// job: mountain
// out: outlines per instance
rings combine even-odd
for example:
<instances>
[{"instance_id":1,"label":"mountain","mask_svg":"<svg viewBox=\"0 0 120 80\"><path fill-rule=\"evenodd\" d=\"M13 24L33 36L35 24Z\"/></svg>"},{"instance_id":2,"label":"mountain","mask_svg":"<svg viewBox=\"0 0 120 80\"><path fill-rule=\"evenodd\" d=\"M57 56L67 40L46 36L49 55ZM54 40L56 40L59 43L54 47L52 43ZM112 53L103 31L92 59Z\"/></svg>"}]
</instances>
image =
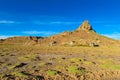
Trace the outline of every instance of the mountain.
<instances>
[{"instance_id":1,"label":"mountain","mask_svg":"<svg viewBox=\"0 0 120 80\"><path fill-rule=\"evenodd\" d=\"M46 37L14 37L6 39L3 41L1 42L6 43L17 43L32 44L48 45L54 46L52 45L59 45L70 46L68 45L77 46L88 46L92 45L101 46L119 46L119 41L109 38L106 37L99 34L93 29L91 24L90 24L88 20L86 20L78 27L79 28L71 32L67 31L69 32L65 32L58 34L48 37L44 38Z\"/></svg>"},{"instance_id":2,"label":"mountain","mask_svg":"<svg viewBox=\"0 0 120 80\"><path fill-rule=\"evenodd\" d=\"M107 37L103 36L99 34L93 29L88 20L85 21L78 27L79 28L71 32L63 32L63 33L48 37L49 38L39 39L38 43L39 41L39 44L48 44L52 42L55 42L56 45L69 45L84 46L88 46L92 44L99 45L99 46L103 46L107 45L105 46L113 45L118 46L118 41Z\"/></svg>"}]
</instances>

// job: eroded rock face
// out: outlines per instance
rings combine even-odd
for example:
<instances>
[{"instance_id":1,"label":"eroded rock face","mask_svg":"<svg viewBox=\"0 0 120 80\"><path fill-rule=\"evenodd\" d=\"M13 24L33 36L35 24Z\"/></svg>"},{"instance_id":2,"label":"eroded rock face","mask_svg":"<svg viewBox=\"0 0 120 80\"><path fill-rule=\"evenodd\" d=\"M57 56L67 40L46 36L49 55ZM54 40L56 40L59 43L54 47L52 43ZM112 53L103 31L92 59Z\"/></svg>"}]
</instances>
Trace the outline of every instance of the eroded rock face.
<instances>
[{"instance_id":1,"label":"eroded rock face","mask_svg":"<svg viewBox=\"0 0 120 80\"><path fill-rule=\"evenodd\" d=\"M87 20L83 22L81 26L80 24L80 27L76 30L87 30L88 31L93 30L91 25L90 25L88 20Z\"/></svg>"}]
</instances>

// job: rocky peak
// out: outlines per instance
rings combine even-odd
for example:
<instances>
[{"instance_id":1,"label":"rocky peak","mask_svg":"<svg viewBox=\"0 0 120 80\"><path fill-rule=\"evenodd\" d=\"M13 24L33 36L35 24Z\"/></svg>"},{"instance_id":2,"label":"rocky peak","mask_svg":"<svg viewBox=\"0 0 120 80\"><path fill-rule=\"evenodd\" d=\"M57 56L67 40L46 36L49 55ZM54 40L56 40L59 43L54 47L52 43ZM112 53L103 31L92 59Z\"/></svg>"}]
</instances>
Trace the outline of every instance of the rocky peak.
<instances>
[{"instance_id":1,"label":"rocky peak","mask_svg":"<svg viewBox=\"0 0 120 80\"><path fill-rule=\"evenodd\" d=\"M93 30L91 25L90 25L88 20L85 20L82 24L82 26L81 24L77 30L84 30L88 31Z\"/></svg>"}]
</instances>

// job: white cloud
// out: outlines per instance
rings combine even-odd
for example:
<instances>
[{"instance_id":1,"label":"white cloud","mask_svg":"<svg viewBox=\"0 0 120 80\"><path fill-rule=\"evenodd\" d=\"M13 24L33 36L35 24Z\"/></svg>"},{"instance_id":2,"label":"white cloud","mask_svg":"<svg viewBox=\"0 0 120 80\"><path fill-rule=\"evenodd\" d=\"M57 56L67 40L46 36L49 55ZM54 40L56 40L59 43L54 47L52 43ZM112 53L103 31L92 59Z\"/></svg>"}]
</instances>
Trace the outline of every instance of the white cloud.
<instances>
[{"instance_id":1,"label":"white cloud","mask_svg":"<svg viewBox=\"0 0 120 80\"><path fill-rule=\"evenodd\" d=\"M24 34L35 35L35 34L38 35L36 34L43 35L47 35L45 36L50 35L57 34L57 32L47 31L25 31L23 32Z\"/></svg>"},{"instance_id":2,"label":"white cloud","mask_svg":"<svg viewBox=\"0 0 120 80\"><path fill-rule=\"evenodd\" d=\"M109 34L102 34L105 36L115 39L119 40L120 38L120 33L116 32L115 33Z\"/></svg>"},{"instance_id":3,"label":"white cloud","mask_svg":"<svg viewBox=\"0 0 120 80\"><path fill-rule=\"evenodd\" d=\"M0 24L19 24L23 22L19 22L10 20L0 20Z\"/></svg>"},{"instance_id":4,"label":"white cloud","mask_svg":"<svg viewBox=\"0 0 120 80\"><path fill-rule=\"evenodd\" d=\"M21 36L19 35L0 35L0 39L5 39L11 37Z\"/></svg>"},{"instance_id":5,"label":"white cloud","mask_svg":"<svg viewBox=\"0 0 120 80\"><path fill-rule=\"evenodd\" d=\"M12 36L4 35L0 35L0 39L5 39L9 37L14 37Z\"/></svg>"},{"instance_id":6,"label":"white cloud","mask_svg":"<svg viewBox=\"0 0 120 80\"><path fill-rule=\"evenodd\" d=\"M0 20L0 24L12 24L17 23L15 21L5 20Z\"/></svg>"},{"instance_id":7,"label":"white cloud","mask_svg":"<svg viewBox=\"0 0 120 80\"><path fill-rule=\"evenodd\" d=\"M33 21L33 24L42 25L61 25L59 24L65 25L78 24L82 23L80 22L69 22L57 21L44 22L38 21Z\"/></svg>"},{"instance_id":8,"label":"white cloud","mask_svg":"<svg viewBox=\"0 0 120 80\"><path fill-rule=\"evenodd\" d=\"M72 24L78 24L82 22L66 22L56 21L54 22L50 22L50 24L67 24L65 25L69 24L67 25Z\"/></svg>"}]
</instances>

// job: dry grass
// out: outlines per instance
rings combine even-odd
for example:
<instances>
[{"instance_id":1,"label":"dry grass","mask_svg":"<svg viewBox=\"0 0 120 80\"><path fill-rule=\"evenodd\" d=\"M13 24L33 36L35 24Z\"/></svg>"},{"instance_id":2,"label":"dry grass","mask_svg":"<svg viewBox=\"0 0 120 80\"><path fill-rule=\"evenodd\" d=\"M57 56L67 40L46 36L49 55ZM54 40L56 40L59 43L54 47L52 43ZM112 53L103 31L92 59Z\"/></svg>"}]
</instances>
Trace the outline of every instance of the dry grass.
<instances>
[{"instance_id":1,"label":"dry grass","mask_svg":"<svg viewBox=\"0 0 120 80\"><path fill-rule=\"evenodd\" d=\"M45 46L37 45L31 46L33 45L13 44L4 44L6 45L0 44L0 56L5 57L2 59L9 57L11 53L16 55L16 60L20 61L20 63L23 62L27 61L28 64L19 69L18 70L20 71L14 71L14 67L19 64L16 63L15 65L15 63L9 66L8 66L8 62L1 64L2 68L6 68L12 71L14 73L10 73L12 74L19 77L23 77L27 75L22 74L21 71L22 69L26 69L29 72L35 75L36 74L41 74L45 75L46 74L50 76L56 76L57 73L59 75L57 71L60 71L61 73L60 75L70 74L72 76L77 77L74 75L85 75L83 76L89 75L89 76L94 74L98 71L99 74L96 73L96 75L100 76L104 71L106 73L109 71L115 72L113 71L119 71L120 69L120 65L119 58L120 56L119 51L120 53L119 47L108 46L92 47L74 46L75 47L69 46ZM38 56L41 55L41 61L34 61L36 60L36 56ZM48 63L50 62L53 64L47 65L45 64ZM84 67L83 70L82 70L78 68ZM103 69L103 72L100 73L99 71L102 71ZM111 74L111 72L110 72L107 74ZM32 70L33 72L29 71ZM53 70L54 68L55 70L55 71ZM0 75L3 76L3 74ZM108 76L106 74L104 75ZM63 56L58 56L61 55ZM37 71L39 72L34 72ZM98 80L100 79L99 77ZM7 65L8 67L6 67ZM93 73L90 73L91 72ZM114 76L114 73L113 74Z\"/></svg>"}]
</instances>

